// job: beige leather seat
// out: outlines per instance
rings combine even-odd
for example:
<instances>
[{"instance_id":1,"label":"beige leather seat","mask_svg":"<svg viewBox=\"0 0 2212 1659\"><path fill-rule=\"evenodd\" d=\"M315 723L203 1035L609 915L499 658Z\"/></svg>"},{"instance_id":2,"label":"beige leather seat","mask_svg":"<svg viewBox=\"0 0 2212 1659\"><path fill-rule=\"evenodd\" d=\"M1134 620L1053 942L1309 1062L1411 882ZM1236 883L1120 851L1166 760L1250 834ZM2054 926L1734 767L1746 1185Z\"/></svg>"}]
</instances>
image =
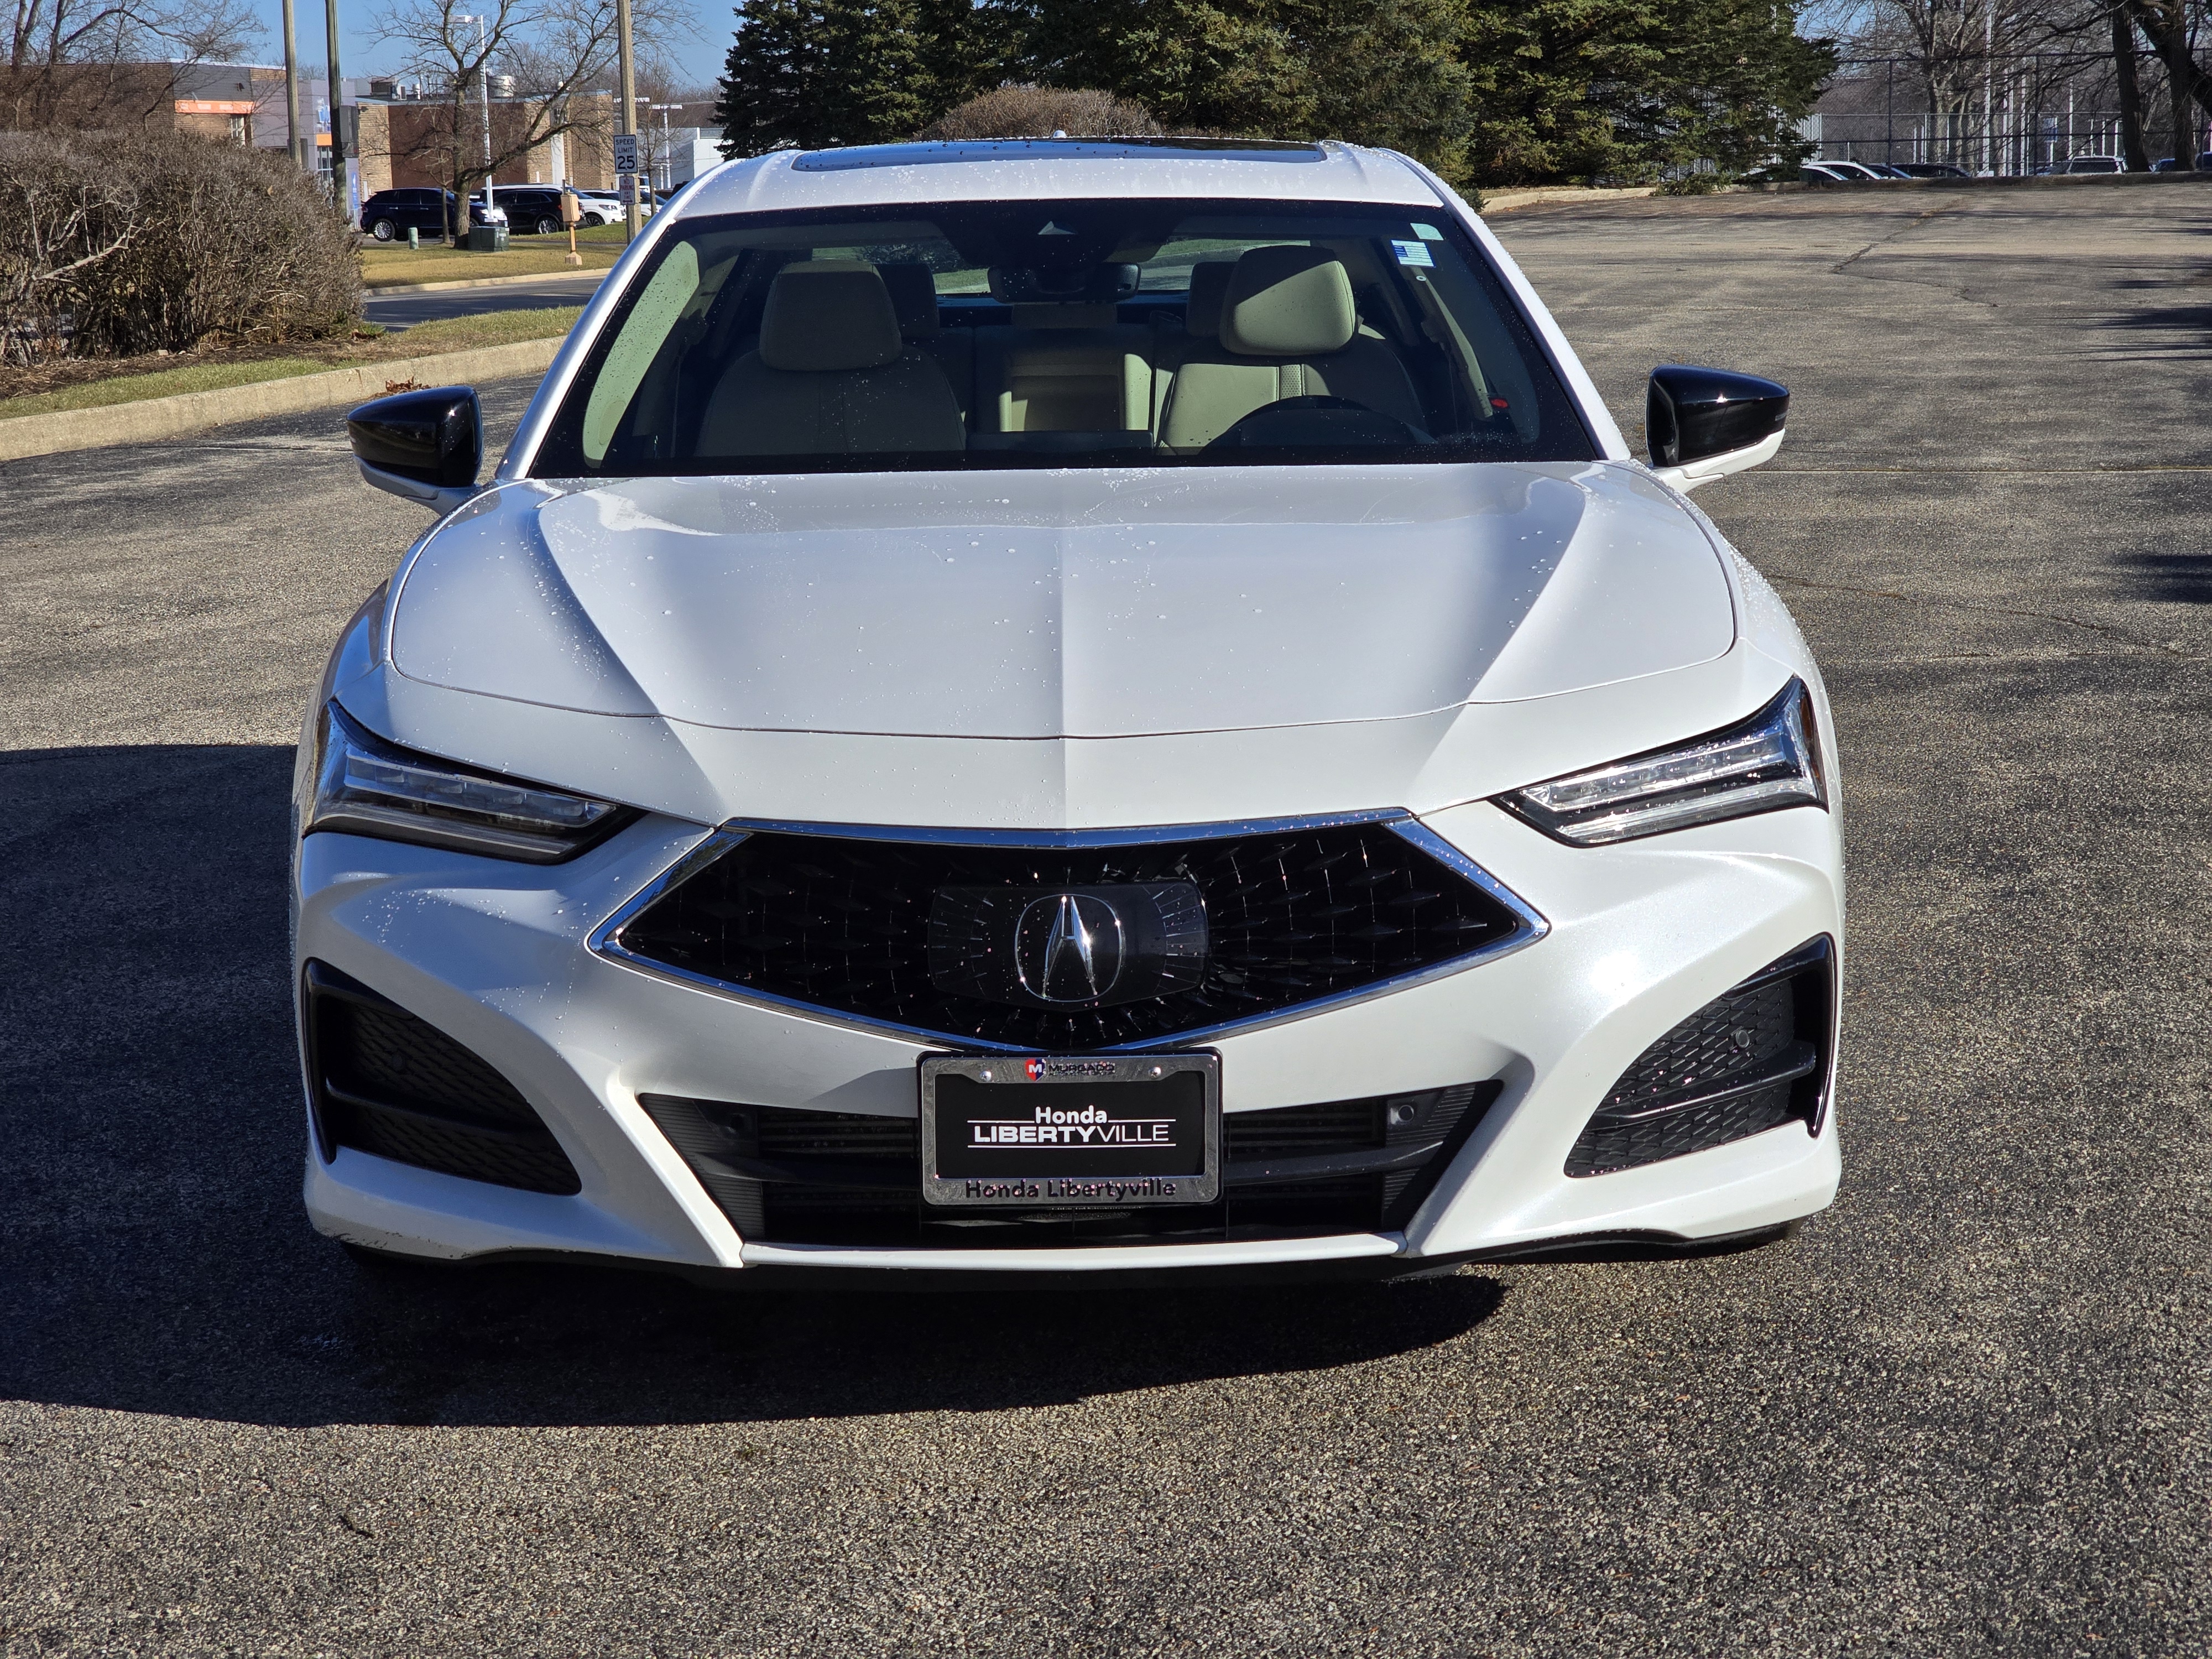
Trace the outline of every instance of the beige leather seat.
<instances>
[{"instance_id":1,"label":"beige leather seat","mask_svg":"<svg viewBox=\"0 0 2212 1659\"><path fill-rule=\"evenodd\" d=\"M1176 376L1185 362L1204 356L1213 348L1206 343L1218 339L1224 299L1237 262L1231 259L1200 261L1191 267L1182 325L1179 330L1170 322L1162 322L1156 327L1152 353L1153 364L1149 425L1155 436L1158 434Z\"/></svg>"},{"instance_id":2,"label":"beige leather seat","mask_svg":"<svg viewBox=\"0 0 2212 1659\"><path fill-rule=\"evenodd\" d=\"M696 453L702 457L821 453L854 454L963 450L966 441L960 408L942 370L926 352L902 341L897 316L883 279L873 266L861 262L822 261L787 265L774 280L765 305L757 348L732 364L711 398L703 416Z\"/></svg>"},{"instance_id":3,"label":"beige leather seat","mask_svg":"<svg viewBox=\"0 0 2212 1659\"><path fill-rule=\"evenodd\" d=\"M1012 323L975 330L978 433L1146 432L1151 428L1151 331L1146 325L1119 324L1115 305L1013 305Z\"/></svg>"},{"instance_id":4,"label":"beige leather seat","mask_svg":"<svg viewBox=\"0 0 2212 1659\"><path fill-rule=\"evenodd\" d=\"M919 262L884 262L876 266L890 295L903 340L920 349L938 363L952 390L965 422L974 401L974 331L967 328L943 329L933 276L928 265Z\"/></svg>"},{"instance_id":5,"label":"beige leather seat","mask_svg":"<svg viewBox=\"0 0 2212 1659\"><path fill-rule=\"evenodd\" d=\"M1339 396L1419 428L1425 422L1417 393L1397 354L1382 339L1360 332L1349 276L1340 260L1323 248L1276 245L1249 250L1235 263L1221 304L1218 338L1209 349L1194 341L1166 391L1159 425L1159 441L1175 449L1200 449L1253 411L1286 398L1305 396ZM1192 316L1198 313L1198 274L1194 269Z\"/></svg>"}]
</instances>

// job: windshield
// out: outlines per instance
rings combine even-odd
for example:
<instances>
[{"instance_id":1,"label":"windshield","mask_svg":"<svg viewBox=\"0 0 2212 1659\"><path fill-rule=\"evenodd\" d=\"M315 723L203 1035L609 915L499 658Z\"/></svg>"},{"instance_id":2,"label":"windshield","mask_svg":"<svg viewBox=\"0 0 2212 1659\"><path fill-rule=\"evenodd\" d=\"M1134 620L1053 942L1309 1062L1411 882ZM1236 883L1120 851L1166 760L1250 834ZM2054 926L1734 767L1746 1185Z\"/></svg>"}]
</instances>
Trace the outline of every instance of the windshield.
<instances>
[{"instance_id":1,"label":"windshield","mask_svg":"<svg viewBox=\"0 0 2212 1659\"><path fill-rule=\"evenodd\" d=\"M1548 359L1480 250L1442 214L1396 207L1109 199L949 204L713 217L682 226L639 271L569 389L531 470L538 477L1375 461L1585 460L1597 453Z\"/></svg>"}]
</instances>

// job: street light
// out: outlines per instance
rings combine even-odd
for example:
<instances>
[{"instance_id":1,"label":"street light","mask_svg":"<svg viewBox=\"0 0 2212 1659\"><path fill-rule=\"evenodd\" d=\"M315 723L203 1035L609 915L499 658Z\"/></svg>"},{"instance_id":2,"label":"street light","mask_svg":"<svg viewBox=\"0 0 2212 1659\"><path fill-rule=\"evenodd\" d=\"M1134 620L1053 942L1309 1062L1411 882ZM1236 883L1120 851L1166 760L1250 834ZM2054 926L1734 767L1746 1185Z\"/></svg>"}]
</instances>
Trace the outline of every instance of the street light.
<instances>
[{"instance_id":1,"label":"street light","mask_svg":"<svg viewBox=\"0 0 2212 1659\"><path fill-rule=\"evenodd\" d=\"M672 187L672 161L671 157L668 113L671 110L681 110L685 106L680 103L648 103L647 110L661 112L663 122L663 143L661 147L660 180L656 188L665 196Z\"/></svg>"}]
</instances>

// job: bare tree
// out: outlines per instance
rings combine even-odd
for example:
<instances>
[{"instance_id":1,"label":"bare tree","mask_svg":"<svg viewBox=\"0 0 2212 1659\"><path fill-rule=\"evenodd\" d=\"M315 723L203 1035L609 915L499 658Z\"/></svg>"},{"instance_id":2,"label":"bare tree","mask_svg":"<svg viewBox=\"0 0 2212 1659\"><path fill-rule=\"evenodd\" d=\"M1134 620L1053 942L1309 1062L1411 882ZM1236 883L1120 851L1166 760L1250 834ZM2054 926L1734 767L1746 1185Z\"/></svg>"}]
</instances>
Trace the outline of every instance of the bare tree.
<instances>
[{"instance_id":1,"label":"bare tree","mask_svg":"<svg viewBox=\"0 0 2212 1659\"><path fill-rule=\"evenodd\" d=\"M616 0L393 0L374 21L380 36L404 52L404 71L443 88L447 118L426 141L439 155L457 206L448 232L456 235L472 187L557 136L593 134L605 118L578 95L600 88L612 78L617 46ZM690 29L671 0L635 0L633 34L641 52L666 46ZM513 75L518 101L506 106L497 124L469 107L483 95L483 76Z\"/></svg>"},{"instance_id":2,"label":"bare tree","mask_svg":"<svg viewBox=\"0 0 2212 1659\"><path fill-rule=\"evenodd\" d=\"M18 129L134 125L170 105L180 72L198 63L237 57L260 32L250 0L13 0L5 68L0 70L0 125Z\"/></svg>"},{"instance_id":3,"label":"bare tree","mask_svg":"<svg viewBox=\"0 0 2212 1659\"><path fill-rule=\"evenodd\" d=\"M2152 44L2166 71L2176 167L2193 170L2197 152L2197 134L2204 125L2196 109L2212 114L2212 80L2197 67L2193 49L2194 21L2189 0L2125 0L2135 24Z\"/></svg>"}]
</instances>

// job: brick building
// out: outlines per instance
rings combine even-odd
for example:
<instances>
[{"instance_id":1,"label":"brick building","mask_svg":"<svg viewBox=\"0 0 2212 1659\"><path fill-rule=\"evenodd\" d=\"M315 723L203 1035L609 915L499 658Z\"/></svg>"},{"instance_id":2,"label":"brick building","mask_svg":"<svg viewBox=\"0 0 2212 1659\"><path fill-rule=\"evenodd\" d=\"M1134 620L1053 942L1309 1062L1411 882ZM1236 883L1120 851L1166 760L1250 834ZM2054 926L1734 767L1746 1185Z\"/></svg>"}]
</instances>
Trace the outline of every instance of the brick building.
<instances>
[{"instance_id":1,"label":"brick building","mask_svg":"<svg viewBox=\"0 0 2212 1659\"><path fill-rule=\"evenodd\" d=\"M440 187L450 183L454 110L448 99L364 98L359 105L358 154L362 195L392 187ZM615 100L607 93L575 95L568 101L574 127L530 148L496 173L495 185L573 183L580 190L611 190L615 187L611 149ZM539 106L532 100L494 98L488 106L493 151L502 154L517 143ZM462 113L460 140L465 155L473 163L484 155L484 106L471 100Z\"/></svg>"}]
</instances>

